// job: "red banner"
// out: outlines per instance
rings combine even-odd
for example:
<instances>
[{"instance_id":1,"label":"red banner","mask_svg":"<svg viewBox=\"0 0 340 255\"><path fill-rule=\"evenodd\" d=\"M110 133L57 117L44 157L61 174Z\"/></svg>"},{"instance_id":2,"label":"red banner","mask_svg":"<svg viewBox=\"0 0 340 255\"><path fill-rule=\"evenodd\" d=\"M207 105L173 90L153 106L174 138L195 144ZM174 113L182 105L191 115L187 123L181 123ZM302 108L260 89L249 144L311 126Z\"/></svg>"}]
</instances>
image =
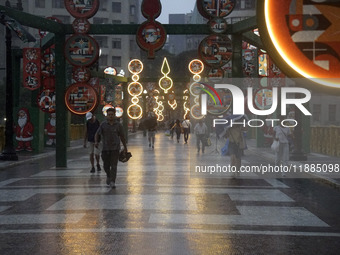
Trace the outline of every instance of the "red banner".
<instances>
[{"instance_id":1,"label":"red banner","mask_svg":"<svg viewBox=\"0 0 340 255\"><path fill-rule=\"evenodd\" d=\"M24 48L23 51L23 81L24 87L25 87L31 90L35 90L39 88L41 85L41 52L40 48Z\"/></svg>"}]
</instances>

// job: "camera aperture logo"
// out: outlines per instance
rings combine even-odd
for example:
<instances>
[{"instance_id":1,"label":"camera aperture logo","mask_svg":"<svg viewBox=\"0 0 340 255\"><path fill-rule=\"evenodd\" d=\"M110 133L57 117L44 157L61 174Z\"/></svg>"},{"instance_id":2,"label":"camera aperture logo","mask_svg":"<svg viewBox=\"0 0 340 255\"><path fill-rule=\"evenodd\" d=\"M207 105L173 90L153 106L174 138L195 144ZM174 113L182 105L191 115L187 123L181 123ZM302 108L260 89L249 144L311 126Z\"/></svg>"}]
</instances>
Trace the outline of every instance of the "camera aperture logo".
<instances>
[{"instance_id":1,"label":"camera aperture logo","mask_svg":"<svg viewBox=\"0 0 340 255\"><path fill-rule=\"evenodd\" d=\"M280 103L281 107L281 116L287 116L287 105L293 105L297 108L306 116L310 116L312 115L303 104L308 103L311 98L311 92L305 88L295 87L281 87L281 99ZM213 92L219 100L222 106L222 100L215 89L225 89L230 91L233 99L232 102L232 115L245 115L245 97L243 91L237 86L230 84L215 84L214 87L201 83L202 84ZM261 110L255 108L253 100L253 87L247 87L247 107L252 114L260 116L268 116L272 114L277 110L279 98L279 92L277 87L272 87L272 104L269 109ZM256 127L261 127L265 125L265 121L270 122L273 127L275 126L277 121L281 119L252 119L244 120L241 122L225 119L213 119L213 126L229 124L231 126L234 124L242 124L243 126ZM204 88L199 88L206 93L201 94L201 115L207 115L208 94L211 97L216 105L217 103L212 93ZM294 119L282 119L281 124L287 127L294 127L299 123ZM290 98L288 94L299 94L299 98Z\"/></svg>"}]
</instances>

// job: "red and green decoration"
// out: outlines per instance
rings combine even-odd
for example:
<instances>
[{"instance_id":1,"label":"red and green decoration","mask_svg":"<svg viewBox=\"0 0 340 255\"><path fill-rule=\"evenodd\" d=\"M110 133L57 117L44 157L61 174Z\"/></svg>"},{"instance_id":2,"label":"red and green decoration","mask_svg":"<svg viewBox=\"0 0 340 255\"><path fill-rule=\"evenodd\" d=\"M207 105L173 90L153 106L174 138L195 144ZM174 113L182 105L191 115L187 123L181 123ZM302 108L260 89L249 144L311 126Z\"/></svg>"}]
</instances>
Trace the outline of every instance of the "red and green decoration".
<instances>
[{"instance_id":1,"label":"red and green decoration","mask_svg":"<svg viewBox=\"0 0 340 255\"><path fill-rule=\"evenodd\" d=\"M221 35L213 34L203 39L199 46L199 53L200 57L206 65L217 68L221 67L228 63L231 59L232 53L232 43L228 36L226 35Z\"/></svg>"},{"instance_id":2,"label":"red and green decoration","mask_svg":"<svg viewBox=\"0 0 340 255\"><path fill-rule=\"evenodd\" d=\"M23 51L23 81L24 87L30 90L34 90L38 89L41 85L42 81L41 80L41 49L39 48L24 48Z\"/></svg>"},{"instance_id":3,"label":"red and green decoration","mask_svg":"<svg viewBox=\"0 0 340 255\"><path fill-rule=\"evenodd\" d=\"M142 12L143 16L147 19L138 29L136 39L138 44L140 48L148 52L148 58L154 58L155 51L160 50L164 45L166 41L166 32L162 24L154 20L160 15L161 11L161 4L159 0L143 0L141 8L142 8Z\"/></svg>"},{"instance_id":4,"label":"red and green decoration","mask_svg":"<svg viewBox=\"0 0 340 255\"><path fill-rule=\"evenodd\" d=\"M64 0L64 5L67 10L73 17L78 18L84 18L88 19L94 16L98 10L99 6L99 0L89 0L91 1L85 0L76 1L74 0Z\"/></svg>"},{"instance_id":5,"label":"red and green decoration","mask_svg":"<svg viewBox=\"0 0 340 255\"><path fill-rule=\"evenodd\" d=\"M72 26L72 27L75 33L78 34L84 34L88 33L89 29L90 29L90 25L89 21L85 18L77 18L73 21Z\"/></svg>"},{"instance_id":6,"label":"red and green decoration","mask_svg":"<svg viewBox=\"0 0 340 255\"><path fill-rule=\"evenodd\" d=\"M67 60L71 65L76 66L89 66L98 60L99 56L99 48L98 44L94 38L88 35L82 34L77 34L72 36L66 41L65 48L65 56Z\"/></svg>"},{"instance_id":7,"label":"red and green decoration","mask_svg":"<svg viewBox=\"0 0 340 255\"><path fill-rule=\"evenodd\" d=\"M55 89L53 88L46 88L48 89L43 89L40 93L37 98L37 102L40 109L41 110L44 112L49 113L54 113L56 109L56 96Z\"/></svg>"},{"instance_id":8,"label":"red and green decoration","mask_svg":"<svg viewBox=\"0 0 340 255\"><path fill-rule=\"evenodd\" d=\"M224 71L226 64L230 61L232 53L232 44L229 38L225 33L227 30L227 23L224 18L230 14L233 10L235 6L236 0L212 0L208 1L204 0L197 0L197 7L200 14L204 17L209 20L208 23L211 33L212 34L203 39L199 46L198 52L201 59L210 69L210 71L208 67L208 73L209 81L214 82L223 78L224 76Z\"/></svg>"},{"instance_id":9,"label":"red and green decoration","mask_svg":"<svg viewBox=\"0 0 340 255\"><path fill-rule=\"evenodd\" d=\"M306 1L284 0L263 0L257 2L257 21L262 42L270 55L281 70L291 77L303 77L310 81L308 84L299 84L299 86L305 86L311 89L319 89L325 92L336 93L340 93L340 47L339 18L340 8L339 1Z\"/></svg>"},{"instance_id":10,"label":"red and green decoration","mask_svg":"<svg viewBox=\"0 0 340 255\"><path fill-rule=\"evenodd\" d=\"M75 114L81 115L86 114L86 113L95 109L98 103L98 96L96 91L94 87L86 83L75 83L68 87L65 93L65 103L69 111Z\"/></svg>"},{"instance_id":11,"label":"red and green decoration","mask_svg":"<svg viewBox=\"0 0 340 255\"><path fill-rule=\"evenodd\" d=\"M90 23L88 19L95 15L99 8L99 0L64 0L65 7L67 10L75 19L72 24L74 34L66 41L64 50L67 61L74 66L72 71L72 85L68 87L65 93L65 103L69 111L78 115L85 115L87 112L92 111L97 107L99 100L97 93L99 84L97 79L91 79L91 75L88 67L95 63L99 57L99 46L95 39L87 34L90 29Z\"/></svg>"}]
</instances>

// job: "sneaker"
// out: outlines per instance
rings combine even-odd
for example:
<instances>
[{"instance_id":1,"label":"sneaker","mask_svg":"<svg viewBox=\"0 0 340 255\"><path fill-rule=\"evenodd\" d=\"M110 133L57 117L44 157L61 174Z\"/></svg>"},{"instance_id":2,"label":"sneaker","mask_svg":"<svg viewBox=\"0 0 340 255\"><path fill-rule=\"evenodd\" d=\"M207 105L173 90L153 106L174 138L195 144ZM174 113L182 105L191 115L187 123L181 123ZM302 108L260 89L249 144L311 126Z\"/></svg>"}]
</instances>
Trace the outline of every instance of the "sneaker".
<instances>
[{"instance_id":1,"label":"sneaker","mask_svg":"<svg viewBox=\"0 0 340 255\"><path fill-rule=\"evenodd\" d=\"M26 147L26 151L31 152L33 151L32 147Z\"/></svg>"},{"instance_id":2,"label":"sneaker","mask_svg":"<svg viewBox=\"0 0 340 255\"><path fill-rule=\"evenodd\" d=\"M110 183L110 187L113 189L117 188L116 187L114 182L112 180Z\"/></svg>"},{"instance_id":3,"label":"sneaker","mask_svg":"<svg viewBox=\"0 0 340 255\"><path fill-rule=\"evenodd\" d=\"M109 185L110 185L110 178L108 176L106 179L106 184Z\"/></svg>"},{"instance_id":4,"label":"sneaker","mask_svg":"<svg viewBox=\"0 0 340 255\"><path fill-rule=\"evenodd\" d=\"M92 167L90 172L93 173L95 172L95 168L93 167Z\"/></svg>"},{"instance_id":5,"label":"sneaker","mask_svg":"<svg viewBox=\"0 0 340 255\"><path fill-rule=\"evenodd\" d=\"M101 168L99 164L97 166L97 171L100 172L101 170Z\"/></svg>"}]
</instances>

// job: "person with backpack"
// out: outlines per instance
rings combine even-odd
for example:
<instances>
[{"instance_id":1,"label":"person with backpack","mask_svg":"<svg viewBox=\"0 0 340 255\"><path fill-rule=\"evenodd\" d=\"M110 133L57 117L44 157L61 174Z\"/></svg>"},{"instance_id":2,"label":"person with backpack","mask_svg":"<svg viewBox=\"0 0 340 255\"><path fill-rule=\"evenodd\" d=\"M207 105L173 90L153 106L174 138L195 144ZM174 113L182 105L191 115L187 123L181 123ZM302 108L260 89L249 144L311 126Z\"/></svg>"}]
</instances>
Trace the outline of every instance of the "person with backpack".
<instances>
[{"instance_id":1,"label":"person with backpack","mask_svg":"<svg viewBox=\"0 0 340 255\"><path fill-rule=\"evenodd\" d=\"M96 172L95 171L94 162L94 158L96 159L97 165L97 171L100 172L101 170L100 163L100 158L101 146L98 146L98 148L94 146L95 142L95 135L100 125L100 123L96 118L91 112L87 112L89 113L86 113L86 124L84 134L84 148L87 148L87 143L89 143L88 148L89 153L90 157L90 162L92 167L90 171L92 173Z\"/></svg>"},{"instance_id":2,"label":"person with backpack","mask_svg":"<svg viewBox=\"0 0 340 255\"><path fill-rule=\"evenodd\" d=\"M155 138L155 134L157 129L157 120L156 116L154 112L150 112L149 115L148 119L147 117L146 123L148 130L148 137L149 147L153 147L151 148L154 149Z\"/></svg>"},{"instance_id":3,"label":"person with backpack","mask_svg":"<svg viewBox=\"0 0 340 255\"><path fill-rule=\"evenodd\" d=\"M115 108L109 108L107 111L107 120L102 123L98 129L95 136L95 145L98 149L100 139L103 145L102 154L102 158L104 165L104 169L107 175L106 184L113 188L117 187L115 185L117 173L117 167L120 151L120 140L124 147L124 153L127 153L127 147L122 124L120 124L116 118L116 114Z\"/></svg>"},{"instance_id":4,"label":"person with backpack","mask_svg":"<svg viewBox=\"0 0 340 255\"><path fill-rule=\"evenodd\" d=\"M175 131L176 133L177 139L177 143L179 143L180 137L183 130L182 126L179 119L177 119L175 123L171 129Z\"/></svg>"}]
</instances>

